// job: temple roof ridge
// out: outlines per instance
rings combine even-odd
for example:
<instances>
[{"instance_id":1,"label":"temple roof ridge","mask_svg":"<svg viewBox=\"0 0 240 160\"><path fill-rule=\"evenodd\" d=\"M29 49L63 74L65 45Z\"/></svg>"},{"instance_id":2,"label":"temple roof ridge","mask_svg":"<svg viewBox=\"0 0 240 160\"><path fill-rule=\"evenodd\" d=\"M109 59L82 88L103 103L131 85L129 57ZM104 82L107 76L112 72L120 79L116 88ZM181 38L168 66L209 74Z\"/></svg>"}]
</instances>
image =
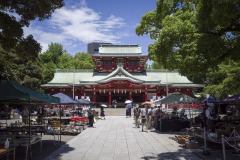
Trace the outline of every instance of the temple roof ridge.
<instances>
[{"instance_id":1,"label":"temple roof ridge","mask_svg":"<svg viewBox=\"0 0 240 160\"><path fill-rule=\"evenodd\" d=\"M124 69L122 64L118 64L117 68L111 73L105 77L105 78L98 81L98 82L102 82L110 80L119 79L119 78L124 79L126 79L131 80L137 82L135 81L139 82L143 82L142 80L138 79L131 74L127 71ZM119 77L115 76L118 74L119 74ZM124 77L120 76L123 75L122 74L126 76Z\"/></svg>"}]
</instances>

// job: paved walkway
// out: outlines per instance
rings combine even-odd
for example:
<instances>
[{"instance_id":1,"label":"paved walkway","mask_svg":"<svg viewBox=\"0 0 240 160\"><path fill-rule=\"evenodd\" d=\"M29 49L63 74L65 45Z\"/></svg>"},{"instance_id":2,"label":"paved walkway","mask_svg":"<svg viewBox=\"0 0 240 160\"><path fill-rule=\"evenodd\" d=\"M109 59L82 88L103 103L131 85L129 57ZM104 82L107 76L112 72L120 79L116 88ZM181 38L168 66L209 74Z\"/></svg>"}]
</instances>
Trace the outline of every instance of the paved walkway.
<instances>
[{"instance_id":1,"label":"paved walkway","mask_svg":"<svg viewBox=\"0 0 240 160\"><path fill-rule=\"evenodd\" d=\"M201 159L189 151L185 149L179 147L179 144L169 138L176 134L161 134L153 131L147 132L141 132L141 129L135 127L133 123L133 119L124 117L123 115L118 117L109 117L105 120L99 120L94 124L94 128L88 128L80 134L71 140L65 145L47 157L45 160L85 160L135 160L148 159L155 160L153 159L166 160L198 160Z\"/></svg>"}]
</instances>

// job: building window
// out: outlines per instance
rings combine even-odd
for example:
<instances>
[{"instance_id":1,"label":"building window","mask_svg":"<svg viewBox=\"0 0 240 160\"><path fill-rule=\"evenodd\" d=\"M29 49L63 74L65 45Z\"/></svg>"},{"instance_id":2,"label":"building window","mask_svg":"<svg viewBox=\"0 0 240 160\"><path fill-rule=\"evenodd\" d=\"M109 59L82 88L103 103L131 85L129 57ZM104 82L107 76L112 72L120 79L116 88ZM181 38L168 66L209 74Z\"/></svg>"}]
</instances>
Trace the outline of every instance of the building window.
<instances>
[{"instance_id":1,"label":"building window","mask_svg":"<svg viewBox=\"0 0 240 160\"><path fill-rule=\"evenodd\" d=\"M103 61L103 65L104 67L108 67L112 66L112 61Z\"/></svg>"},{"instance_id":2,"label":"building window","mask_svg":"<svg viewBox=\"0 0 240 160\"><path fill-rule=\"evenodd\" d=\"M128 63L129 66L137 66L137 61L135 60L129 60Z\"/></svg>"}]
</instances>

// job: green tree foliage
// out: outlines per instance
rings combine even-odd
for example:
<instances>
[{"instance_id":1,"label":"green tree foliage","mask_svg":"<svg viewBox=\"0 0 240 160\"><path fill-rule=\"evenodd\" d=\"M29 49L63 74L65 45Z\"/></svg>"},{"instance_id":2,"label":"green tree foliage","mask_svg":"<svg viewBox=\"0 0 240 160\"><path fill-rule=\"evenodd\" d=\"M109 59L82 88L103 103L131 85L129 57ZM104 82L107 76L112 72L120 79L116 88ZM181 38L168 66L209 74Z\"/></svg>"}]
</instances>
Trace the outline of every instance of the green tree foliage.
<instances>
[{"instance_id":1,"label":"green tree foliage","mask_svg":"<svg viewBox=\"0 0 240 160\"><path fill-rule=\"evenodd\" d=\"M73 64L73 65L75 69L93 69L94 67L94 63L90 54L81 52L77 53L76 53L74 57Z\"/></svg>"},{"instance_id":2,"label":"green tree foliage","mask_svg":"<svg viewBox=\"0 0 240 160\"><path fill-rule=\"evenodd\" d=\"M56 64L58 63L60 58L66 51L64 50L62 45L58 43L50 43L52 44L48 45L48 47L47 51L42 54L40 54L41 59L43 63L45 63L52 62Z\"/></svg>"},{"instance_id":3,"label":"green tree foliage","mask_svg":"<svg viewBox=\"0 0 240 160\"><path fill-rule=\"evenodd\" d=\"M43 83L46 83L50 81L53 77L55 72L58 67L58 63L60 62L60 58L66 51L64 50L62 45L58 43L51 43L48 47L47 51L42 54L39 55L40 58L43 65L43 70L42 75L43 79ZM66 61L65 63L67 63Z\"/></svg>"},{"instance_id":4,"label":"green tree foliage","mask_svg":"<svg viewBox=\"0 0 240 160\"><path fill-rule=\"evenodd\" d=\"M42 70L43 81L41 82L46 83L52 80L54 76L54 72L55 73L57 68L56 64L53 63L53 62L50 62L43 64L43 72Z\"/></svg>"},{"instance_id":5,"label":"green tree foliage","mask_svg":"<svg viewBox=\"0 0 240 160\"><path fill-rule=\"evenodd\" d=\"M1 0L0 3L0 45L4 50L8 50L15 49L18 54L38 54L41 49L39 44L34 40L32 36L29 36L26 38L23 37L23 27L28 27L31 20L37 19L42 20L50 17L54 10L63 6L63 0L50 0L46 1L36 0ZM28 47L31 52L28 52Z\"/></svg>"},{"instance_id":6,"label":"green tree foliage","mask_svg":"<svg viewBox=\"0 0 240 160\"><path fill-rule=\"evenodd\" d=\"M162 65L161 65L156 61L155 60L152 64L152 69L164 69Z\"/></svg>"},{"instance_id":7,"label":"green tree foliage","mask_svg":"<svg viewBox=\"0 0 240 160\"><path fill-rule=\"evenodd\" d=\"M73 69L74 68L73 63L73 58L70 54L66 53L63 54L59 57L58 68L63 69Z\"/></svg>"},{"instance_id":8,"label":"green tree foliage","mask_svg":"<svg viewBox=\"0 0 240 160\"><path fill-rule=\"evenodd\" d=\"M0 51L1 63L2 61L1 74L0 79L3 80L12 80L24 85L35 89L39 89L41 82L42 77L41 72L42 72L41 68L41 64L38 58L25 57L21 57L16 54L17 53L11 52L7 52L2 49Z\"/></svg>"},{"instance_id":9,"label":"green tree foliage","mask_svg":"<svg viewBox=\"0 0 240 160\"><path fill-rule=\"evenodd\" d=\"M240 58L239 54L240 48L240 7L239 9L240 0L225 1L221 0L158 0L156 4L156 10L146 13L142 18L140 23L136 29L136 34L141 35L148 34L155 42L149 45L149 58L155 61L167 69L171 70L178 69L181 74L186 76L195 83L201 83L205 82L213 88L222 88L220 89L216 89L215 95L222 95L219 90L225 87L226 83L223 83L226 79L221 78L222 81L214 81L218 78L209 78L207 73L219 73L220 67L230 60L234 62L239 62ZM219 76L218 74L214 74L212 75Z\"/></svg>"},{"instance_id":10,"label":"green tree foliage","mask_svg":"<svg viewBox=\"0 0 240 160\"><path fill-rule=\"evenodd\" d=\"M34 0L1 0L0 3L0 72L1 70L0 80L12 80L16 81L21 84L34 88L39 88L41 83L41 64L39 61L38 55L41 50L40 44L35 40L31 34L26 37L24 37L23 32L23 27L28 27L31 21L37 19L41 21L42 20L50 17L54 10L63 6L63 0L50 0L46 1Z\"/></svg>"},{"instance_id":11,"label":"green tree foliage","mask_svg":"<svg viewBox=\"0 0 240 160\"><path fill-rule=\"evenodd\" d=\"M216 96L221 98L226 97L230 94L230 95L239 94L240 70L240 62L235 62L231 60L230 60L228 61L227 61L218 65L218 70L209 69L209 70L207 73L208 80L209 86L208 85L205 89L205 93L209 93Z\"/></svg>"},{"instance_id":12,"label":"green tree foliage","mask_svg":"<svg viewBox=\"0 0 240 160\"><path fill-rule=\"evenodd\" d=\"M73 56L69 54L64 50L62 45L58 43L51 43L48 47L47 51L45 52L39 56L43 65L43 70L42 74L43 78L43 83L47 83L47 82L51 81L54 76L54 74L56 71L56 69L92 69L94 68L94 64L90 54L86 53L77 53Z\"/></svg>"}]
</instances>

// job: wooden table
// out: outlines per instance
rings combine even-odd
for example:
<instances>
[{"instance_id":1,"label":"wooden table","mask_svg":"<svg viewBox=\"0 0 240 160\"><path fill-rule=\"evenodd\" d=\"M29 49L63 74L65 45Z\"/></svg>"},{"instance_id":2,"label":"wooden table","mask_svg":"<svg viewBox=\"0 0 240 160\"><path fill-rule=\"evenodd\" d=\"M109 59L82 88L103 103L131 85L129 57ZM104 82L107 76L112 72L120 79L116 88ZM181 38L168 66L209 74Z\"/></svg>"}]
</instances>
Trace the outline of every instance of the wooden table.
<instances>
[{"instance_id":1,"label":"wooden table","mask_svg":"<svg viewBox=\"0 0 240 160\"><path fill-rule=\"evenodd\" d=\"M5 154L7 158L7 160L9 159L9 155L12 151L13 159L14 160L15 160L15 147L9 147L8 149L2 148L0 148L0 157L4 156Z\"/></svg>"}]
</instances>

